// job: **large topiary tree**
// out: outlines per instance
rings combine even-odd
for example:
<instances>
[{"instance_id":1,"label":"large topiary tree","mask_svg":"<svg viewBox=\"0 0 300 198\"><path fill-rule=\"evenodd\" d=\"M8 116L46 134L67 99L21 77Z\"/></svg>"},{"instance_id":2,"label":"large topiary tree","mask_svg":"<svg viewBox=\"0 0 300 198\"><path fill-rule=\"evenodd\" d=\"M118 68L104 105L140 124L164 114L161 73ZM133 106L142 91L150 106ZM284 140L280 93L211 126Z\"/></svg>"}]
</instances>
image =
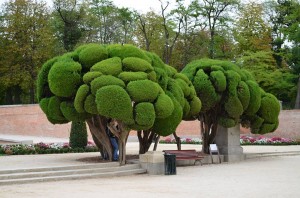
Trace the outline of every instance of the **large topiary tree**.
<instances>
[{"instance_id":1,"label":"large topiary tree","mask_svg":"<svg viewBox=\"0 0 300 198\"><path fill-rule=\"evenodd\" d=\"M228 128L233 127L239 123L246 127L250 127L252 133L257 134L262 134L274 131L278 126L278 117L280 109L280 105L276 97L271 94L267 93L259 87L249 72L241 69L233 63L225 61L206 59L194 61L188 64L182 71L192 82L198 95L202 102L202 107L198 118L201 122L202 137L203 143L203 151L208 153L209 144L213 143L217 132L218 125Z\"/></svg>"},{"instance_id":2,"label":"large topiary tree","mask_svg":"<svg viewBox=\"0 0 300 198\"><path fill-rule=\"evenodd\" d=\"M48 120L54 124L59 124L66 123L70 121L86 121L96 144L99 148L102 155L107 151L110 161L112 158L112 148L105 130L109 118L116 119L118 123L119 129L109 126L112 131L119 139L120 163L124 165L126 153L125 147L128 136L131 129L138 130L147 130L162 136L166 136L174 132L176 128L182 119L198 114L201 108L201 102L197 96L194 88L191 82L185 75L179 73L173 68L164 64L157 55L144 51L130 45L107 45L90 44L81 46L74 51L61 56L53 58L44 64L39 74L38 81L38 98L41 108L47 116Z\"/></svg>"}]
</instances>

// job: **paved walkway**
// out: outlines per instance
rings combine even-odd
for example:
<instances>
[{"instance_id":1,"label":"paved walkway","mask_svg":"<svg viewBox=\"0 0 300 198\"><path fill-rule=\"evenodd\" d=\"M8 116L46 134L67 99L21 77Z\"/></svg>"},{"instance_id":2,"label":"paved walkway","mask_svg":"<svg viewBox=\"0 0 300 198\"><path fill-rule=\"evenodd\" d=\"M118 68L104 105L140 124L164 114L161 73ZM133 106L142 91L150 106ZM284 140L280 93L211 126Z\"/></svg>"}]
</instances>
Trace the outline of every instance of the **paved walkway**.
<instances>
[{"instance_id":1,"label":"paved walkway","mask_svg":"<svg viewBox=\"0 0 300 198\"><path fill-rule=\"evenodd\" d=\"M171 176L160 175L158 176L150 176L146 174L140 175L121 177L94 179L52 182L6 186L0 186L0 198L22 197L23 198L36 198L43 197L48 198L67 197L78 198L87 197L91 198L96 197L116 197L137 198L170 197L174 198L181 197L197 198L202 197L221 198L254 198L265 198L269 197L276 198L300 198L299 186L300 180L300 172L299 168L300 160L300 155L292 156L285 156L284 152L292 152L296 151L300 152L300 146L244 146L244 154L271 153L282 153L282 156L263 158L257 158L235 163L228 163L198 166L177 167L177 175ZM98 153L79 153L75 154L57 154L41 155L7 156L0 156L0 170L9 169L27 168L71 165L83 163L76 160L87 157L98 156ZM138 150L138 142L129 142L127 146L127 154L137 154ZM157 150L172 149L176 149L176 145L160 144ZM201 145L182 145L184 149L192 149L201 150Z\"/></svg>"},{"instance_id":2,"label":"paved walkway","mask_svg":"<svg viewBox=\"0 0 300 198\"><path fill-rule=\"evenodd\" d=\"M99 156L99 152L94 152L92 153L78 153L60 154L26 155L18 155L4 156L0 156L0 170L12 169L27 168L43 167L56 166L75 165L85 163L77 160L82 158ZM300 146L243 146L244 154L252 154L275 153L282 153L282 154L296 151L300 153ZM138 154L139 147L138 142L128 142L126 147L127 151L127 154ZM157 150L158 151L176 149L176 144L159 144ZM181 149L196 149L197 151L201 151L201 145L183 144ZM152 150L152 147L149 149Z\"/></svg>"}]
</instances>

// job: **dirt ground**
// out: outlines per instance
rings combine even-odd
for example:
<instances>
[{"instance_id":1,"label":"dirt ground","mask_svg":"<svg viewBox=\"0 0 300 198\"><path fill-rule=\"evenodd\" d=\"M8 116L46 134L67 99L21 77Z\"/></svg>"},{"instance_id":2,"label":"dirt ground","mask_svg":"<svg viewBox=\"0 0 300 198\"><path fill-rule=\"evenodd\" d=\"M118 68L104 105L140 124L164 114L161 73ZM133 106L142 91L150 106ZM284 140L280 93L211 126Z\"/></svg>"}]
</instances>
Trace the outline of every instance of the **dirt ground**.
<instances>
[{"instance_id":1,"label":"dirt ground","mask_svg":"<svg viewBox=\"0 0 300 198\"><path fill-rule=\"evenodd\" d=\"M266 198L270 197L275 198L300 198L300 192L299 188L300 178L300 171L299 167L300 161L300 156L287 156L283 157L258 158L236 163L228 163L199 166L177 167L177 175L170 175L150 176L146 174L133 176L79 180L40 183L5 186L0 186L0 198L21 198L57 198L61 197L65 198L104 197L148 198L159 197L159 198L170 197L174 198L181 197L197 198L201 197L222 198Z\"/></svg>"}]
</instances>

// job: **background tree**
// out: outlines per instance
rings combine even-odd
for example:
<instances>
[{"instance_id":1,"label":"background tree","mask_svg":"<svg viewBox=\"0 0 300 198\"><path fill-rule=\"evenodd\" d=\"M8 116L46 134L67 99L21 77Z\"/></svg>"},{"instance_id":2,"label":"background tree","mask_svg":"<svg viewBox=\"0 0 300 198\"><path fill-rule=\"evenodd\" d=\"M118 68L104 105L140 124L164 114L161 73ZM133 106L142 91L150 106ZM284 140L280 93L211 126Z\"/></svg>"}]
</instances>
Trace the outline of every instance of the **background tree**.
<instances>
[{"instance_id":1,"label":"background tree","mask_svg":"<svg viewBox=\"0 0 300 198\"><path fill-rule=\"evenodd\" d=\"M38 78L38 98L42 109L50 122L59 124L71 121L86 121L89 127L95 142L99 148L102 155L106 151L112 161L112 148L105 130L108 118L116 119L118 123L119 129L109 126L111 130L119 139L120 156L119 160L121 164L125 164L126 150L126 142L131 129L140 130L150 130L159 135L166 136L174 132L176 128L183 118L189 118L198 113L201 107L201 102L197 96L194 88L192 84L184 75L180 74L173 68L164 64L158 56L149 52L143 51L130 45L106 45L91 44L81 46L73 52L52 59L44 64Z\"/></svg>"},{"instance_id":2,"label":"background tree","mask_svg":"<svg viewBox=\"0 0 300 198\"><path fill-rule=\"evenodd\" d=\"M183 17L181 13L176 11L171 12L168 16L166 12L169 6L169 1L165 2L164 4L163 0L159 0L161 4L161 16L163 21L162 25L164 30L164 44L163 59L166 64L170 64L170 60L172 57L173 50L175 46L177 40L180 34L182 23L182 21ZM169 19L170 16L173 17L173 21Z\"/></svg>"},{"instance_id":3,"label":"background tree","mask_svg":"<svg viewBox=\"0 0 300 198\"><path fill-rule=\"evenodd\" d=\"M23 0L11 0L4 4L3 7L0 28L0 42L1 46L0 53L0 83L5 97L4 104L34 103L36 101L35 96L35 82L37 77L37 73L43 62L54 55L55 51L54 50L56 42L51 28L48 23L50 16L45 2L41 1L39 2L31 0L27 1Z\"/></svg>"},{"instance_id":4,"label":"background tree","mask_svg":"<svg viewBox=\"0 0 300 198\"><path fill-rule=\"evenodd\" d=\"M54 21L54 25L57 31L57 35L56 35L60 40L61 41L63 46L66 51L72 51L78 42L79 42L83 35L84 30L83 27L82 23L85 15L85 5L82 1L76 0L54 0L53 2L54 6L54 10L53 14L55 18Z\"/></svg>"},{"instance_id":5,"label":"background tree","mask_svg":"<svg viewBox=\"0 0 300 198\"><path fill-rule=\"evenodd\" d=\"M261 88L267 92L271 93L276 96L279 100L283 102L283 107L288 109L292 107L296 96L297 90L296 81L297 83L298 76L292 73L290 69L286 67L284 68L278 68L276 62L275 58L272 51L259 51L257 52L245 52L241 58L237 59L237 63L241 68L246 69L253 74L254 78Z\"/></svg>"},{"instance_id":6,"label":"background tree","mask_svg":"<svg viewBox=\"0 0 300 198\"><path fill-rule=\"evenodd\" d=\"M278 118L280 107L278 100L271 94L264 92L253 79L249 72L242 70L237 66L231 62L206 59L201 60L197 60L190 63L180 72L184 74L192 81L198 96L202 102L202 107L198 118L201 122L202 142L202 149L205 153L209 153L209 144L213 144L217 131L218 125L228 128L233 127L240 122L245 126L250 128L252 133L261 134L272 132L278 127Z\"/></svg>"},{"instance_id":7,"label":"background tree","mask_svg":"<svg viewBox=\"0 0 300 198\"><path fill-rule=\"evenodd\" d=\"M136 36L138 45L139 45L144 49L147 51L151 51L156 53L157 54L162 54L162 52L157 50L159 50L159 48L154 47L150 47L156 43L161 44L161 34L163 34L163 30L161 26L162 22L162 18L157 14L153 11L151 11L144 14L138 14L137 19L138 20L137 25Z\"/></svg>"},{"instance_id":8,"label":"background tree","mask_svg":"<svg viewBox=\"0 0 300 198\"><path fill-rule=\"evenodd\" d=\"M215 58L215 41L216 33L219 29L219 31L230 21L230 16L228 15L228 11L232 11L236 5L239 5L240 1L238 0L229 0L225 1L221 0L199 0L198 3L199 9L202 10L202 15L207 21L208 25L208 29L210 36L209 57L211 58Z\"/></svg>"},{"instance_id":9,"label":"background tree","mask_svg":"<svg viewBox=\"0 0 300 198\"><path fill-rule=\"evenodd\" d=\"M238 43L237 44L238 54L243 54L243 52L248 51L254 52L261 51L271 51L271 27L264 21L263 16L263 9L262 4L258 4L253 2L243 6L240 14L236 23L236 26L234 31L235 39Z\"/></svg>"}]
</instances>

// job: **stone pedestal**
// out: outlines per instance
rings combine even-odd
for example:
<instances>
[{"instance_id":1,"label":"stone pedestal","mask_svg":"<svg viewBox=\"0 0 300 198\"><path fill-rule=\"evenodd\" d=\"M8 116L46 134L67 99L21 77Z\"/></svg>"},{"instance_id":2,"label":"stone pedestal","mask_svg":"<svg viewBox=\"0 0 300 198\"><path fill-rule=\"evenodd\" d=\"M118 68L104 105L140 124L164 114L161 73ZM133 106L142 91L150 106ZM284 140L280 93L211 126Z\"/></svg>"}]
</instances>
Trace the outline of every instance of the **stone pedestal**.
<instances>
[{"instance_id":1,"label":"stone pedestal","mask_svg":"<svg viewBox=\"0 0 300 198\"><path fill-rule=\"evenodd\" d=\"M244 160L243 148L240 145L240 125L236 125L235 127L229 128L225 128L221 126L218 126L217 137L216 135L215 142L219 149L220 155L224 155L224 161L227 162L235 162L239 161Z\"/></svg>"},{"instance_id":2,"label":"stone pedestal","mask_svg":"<svg viewBox=\"0 0 300 198\"><path fill-rule=\"evenodd\" d=\"M139 155L140 165L141 163L142 168L146 169L149 175L160 175L164 174L164 157L163 152L159 151L149 151L144 154Z\"/></svg>"}]
</instances>

